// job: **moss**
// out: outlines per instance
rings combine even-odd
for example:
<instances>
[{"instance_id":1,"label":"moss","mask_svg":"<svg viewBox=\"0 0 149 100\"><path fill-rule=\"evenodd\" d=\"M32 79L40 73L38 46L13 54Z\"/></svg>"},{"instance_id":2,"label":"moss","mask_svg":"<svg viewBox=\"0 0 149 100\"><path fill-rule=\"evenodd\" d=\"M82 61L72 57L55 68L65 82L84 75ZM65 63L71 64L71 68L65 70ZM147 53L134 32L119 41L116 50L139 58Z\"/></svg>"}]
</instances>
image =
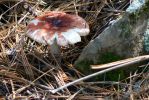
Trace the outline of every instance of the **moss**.
<instances>
[{"instance_id":1,"label":"moss","mask_svg":"<svg viewBox=\"0 0 149 100\"><path fill-rule=\"evenodd\" d=\"M121 69L117 69L119 70L114 70L106 73L99 76L96 76L95 79L99 81L104 81L102 80L109 81L117 81L125 79L127 76L125 73L125 71Z\"/></svg>"},{"instance_id":2,"label":"moss","mask_svg":"<svg viewBox=\"0 0 149 100\"><path fill-rule=\"evenodd\" d=\"M149 16L149 0L147 0L147 1L143 7L143 8L138 12L140 16L140 14L144 14L148 16Z\"/></svg>"},{"instance_id":3,"label":"moss","mask_svg":"<svg viewBox=\"0 0 149 100\"><path fill-rule=\"evenodd\" d=\"M120 56L110 52L107 52L100 55L102 56L98 59L100 59L98 63L103 64L115 61L120 60L123 58L121 57Z\"/></svg>"},{"instance_id":4,"label":"moss","mask_svg":"<svg viewBox=\"0 0 149 100\"><path fill-rule=\"evenodd\" d=\"M148 0L142 8L135 12L130 14L129 16L131 23L131 24L135 24L141 16L144 16L145 15L148 19L149 15L149 0Z\"/></svg>"},{"instance_id":5,"label":"moss","mask_svg":"<svg viewBox=\"0 0 149 100\"><path fill-rule=\"evenodd\" d=\"M98 58L99 60L99 62L94 63L93 61L85 60L80 62L76 64L76 68L83 73L87 75L92 73L95 71L91 70L90 65L95 64L102 64L111 62L116 61L121 59L123 58L115 54L110 52L109 53L105 52L107 53L101 54L102 55ZM122 71L117 71L119 72L115 71L114 73L116 74L113 74L113 70L112 72L108 72L107 75L107 79L112 80L117 80L119 76L120 75L121 76L125 76L121 73L125 73ZM103 80L103 75L98 75L100 76L96 76L93 78L91 79L98 80Z\"/></svg>"},{"instance_id":6,"label":"moss","mask_svg":"<svg viewBox=\"0 0 149 100\"><path fill-rule=\"evenodd\" d=\"M130 37L131 31L131 26L129 22L128 21L124 21L124 22L119 25L121 26L119 26L122 31L122 32L119 37L122 38L123 37L125 39Z\"/></svg>"},{"instance_id":7,"label":"moss","mask_svg":"<svg viewBox=\"0 0 149 100\"><path fill-rule=\"evenodd\" d=\"M92 73L96 71L92 70L91 71L90 65L95 64L103 64L111 62L116 61L123 59L124 58L120 56L110 52L105 52L105 53L100 55L99 60L99 62L95 63L92 61L87 60L87 59L80 62L77 62L76 64L76 68L83 73L87 75L91 74ZM90 79L92 80L100 81L98 80L102 81L104 80L109 81L116 81L124 79L129 76L129 73L130 71L134 71L130 68L132 67L128 68L122 69L124 68L122 68L108 72L104 74L96 76L92 78ZM129 72L128 71L129 69Z\"/></svg>"},{"instance_id":8,"label":"moss","mask_svg":"<svg viewBox=\"0 0 149 100\"><path fill-rule=\"evenodd\" d=\"M129 15L130 23L130 25L135 25L136 24L138 19L139 19L139 17L138 13L133 13Z\"/></svg>"},{"instance_id":9,"label":"moss","mask_svg":"<svg viewBox=\"0 0 149 100\"><path fill-rule=\"evenodd\" d=\"M116 70L108 72L105 74L98 76L95 77L96 80L105 80L105 79L109 81L117 81L118 79L122 80L120 79L124 79L125 75L123 74L125 73L124 70L118 69L120 70ZM109 52L105 52L107 53L102 54L100 58L100 62L98 63L103 64L108 63L120 60L124 57L122 57L116 54Z\"/></svg>"},{"instance_id":10,"label":"moss","mask_svg":"<svg viewBox=\"0 0 149 100\"><path fill-rule=\"evenodd\" d=\"M93 62L88 60L83 60L85 61L81 61L75 64L76 68L83 73L87 75L88 74L92 73L90 66L92 63L93 65Z\"/></svg>"}]
</instances>

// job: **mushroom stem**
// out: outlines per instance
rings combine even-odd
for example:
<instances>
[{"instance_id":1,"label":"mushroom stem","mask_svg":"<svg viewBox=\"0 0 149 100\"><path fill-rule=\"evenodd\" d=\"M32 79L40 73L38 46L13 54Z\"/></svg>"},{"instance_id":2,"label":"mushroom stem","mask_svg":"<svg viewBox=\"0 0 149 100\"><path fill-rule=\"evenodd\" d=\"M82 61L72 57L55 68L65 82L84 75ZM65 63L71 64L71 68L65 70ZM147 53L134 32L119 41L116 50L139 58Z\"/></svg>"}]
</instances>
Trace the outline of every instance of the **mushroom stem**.
<instances>
[{"instance_id":1,"label":"mushroom stem","mask_svg":"<svg viewBox=\"0 0 149 100\"><path fill-rule=\"evenodd\" d=\"M60 47L57 43L56 39L55 38L54 42L50 47L50 52L53 57L58 65L62 64L61 63L61 52Z\"/></svg>"}]
</instances>

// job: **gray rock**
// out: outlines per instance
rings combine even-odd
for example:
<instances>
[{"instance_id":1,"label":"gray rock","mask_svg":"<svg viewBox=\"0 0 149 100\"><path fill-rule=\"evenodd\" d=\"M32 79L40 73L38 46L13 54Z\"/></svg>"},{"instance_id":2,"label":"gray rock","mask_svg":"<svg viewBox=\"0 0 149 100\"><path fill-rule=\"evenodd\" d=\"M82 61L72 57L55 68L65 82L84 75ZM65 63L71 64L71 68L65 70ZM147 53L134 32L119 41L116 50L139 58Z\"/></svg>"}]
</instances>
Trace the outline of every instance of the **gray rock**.
<instances>
[{"instance_id":1,"label":"gray rock","mask_svg":"<svg viewBox=\"0 0 149 100\"><path fill-rule=\"evenodd\" d=\"M133 0L133 1L130 6L126 9L126 12L132 13L138 11L136 10L140 10L140 9L145 3L146 2L148 1L146 0Z\"/></svg>"},{"instance_id":2,"label":"gray rock","mask_svg":"<svg viewBox=\"0 0 149 100\"><path fill-rule=\"evenodd\" d=\"M144 34L144 47L146 52L149 52L149 19L148 22L147 28Z\"/></svg>"},{"instance_id":3,"label":"gray rock","mask_svg":"<svg viewBox=\"0 0 149 100\"><path fill-rule=\"evenodd\" d=\"M91 62L91 64L103 63L101 62L100 62L103 57L104 54L112 53L114 55L124 58L136 56L138 56L144 53L144 34L147 28L147 21L149 17L149 0L143 1L145 0L133 0L139 4L133 3L128 8L125 14L120 18L116 20L109 26L98 36L93 40L91 40L89 44L85 47L81 54L75 63L76 66L80 66L80 62L82 67L83 62Z\"/></svg>"}]
</instances>

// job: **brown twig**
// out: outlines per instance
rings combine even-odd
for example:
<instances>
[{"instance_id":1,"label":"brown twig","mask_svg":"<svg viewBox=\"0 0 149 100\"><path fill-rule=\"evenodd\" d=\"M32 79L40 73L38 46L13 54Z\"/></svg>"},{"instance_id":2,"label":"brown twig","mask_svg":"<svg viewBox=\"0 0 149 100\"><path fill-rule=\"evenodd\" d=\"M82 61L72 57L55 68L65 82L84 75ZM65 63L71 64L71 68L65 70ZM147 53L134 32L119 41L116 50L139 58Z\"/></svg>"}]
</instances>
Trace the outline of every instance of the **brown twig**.
<instances>
[{"instance_id":1,"label":"brown twig","mask_svg":"<svg viewBox=\"0 0 149 100\"><path fill-rule=\"evenodd\" d=\"M52 93L55 93L63 89L68 87L69 86L74 85L74 84L79 82L82 81L83 81L92 77L105 73L116 69L128 66L137 62L144 61L144 60L148 60L149 59L149 55L146 55L144 56L137 57L141 59L139 59L134 61L129 61L124 63L118 64L115 65L109 68L105 69L101 71L99 71L95 73L89 75L76 80L72 82L68 83L67 84L56 89L50 90L48 90Z\"/></svg>"},{"instance_id":2,"label":"brown twig","mask_svg":"<svg viewBox=\"0 0 149 100\"><path fill-rule=\"evenodd\" d=\"M99 65L91 65L91 69L95 69L96 70L109 68L115 66L123 64L125 65L126 64L127 66L127 62L128 63L132 64L141 62L149 59L149 55L145 55L143 56L136 57L134 58L130 58L123 60L121 60L113 62L107 64ZM129 65L128 64L128 66L129 66Z\"/></svg>"}]
</instances>

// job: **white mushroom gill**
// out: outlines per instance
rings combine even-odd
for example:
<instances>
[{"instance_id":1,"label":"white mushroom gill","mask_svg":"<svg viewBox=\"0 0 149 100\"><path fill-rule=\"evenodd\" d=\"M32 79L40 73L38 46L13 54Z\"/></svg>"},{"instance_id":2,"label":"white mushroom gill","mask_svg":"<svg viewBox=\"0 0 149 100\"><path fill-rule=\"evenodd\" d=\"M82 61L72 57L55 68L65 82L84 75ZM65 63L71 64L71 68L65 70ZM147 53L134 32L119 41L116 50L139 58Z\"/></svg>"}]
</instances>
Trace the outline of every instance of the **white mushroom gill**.
<instances>
[{"instance_id":1,"label":"white mushroom gill","mask_svg":"<svg viewBox=\"0 0 149 100\"><path fill-rule=\"evenodd\" d=\"M57 44L61 46L67 46L68 44L68 40L65 39L64 36L62 36L62 35L58 37L57 40Z\"/></svg>"},{"instance_id":2,"label":"white mushroom gill","mask_svg":"<svg viewBox=\"0 0 149 100\"><path fill-rule=\"evenodd\" d=\"M47 33L43 32L45 31L41 29L36 29L38 30L31 31L31 30L27 32L29 33L27 33L29 37L36 41L40 43L46 44L46 42L45 37ZM39 33L41 33L41 32L45 33L40 36L39 37Z\"/></svg>"},{"instance_id":3,"label":"white mushroom gill","mask_svg":"<svg viewBox=\"0 0 149 100\"><path fill-rule=\"evenodd\" d=\"M74 44L78 42L81 42L81 38L79 34L75 31L72 29L70 29L66 32L62 32L62 34L66 40L67 40L69 44Z\"/></svg>"},{"instance_id":4,"label":"white mushroom gill","mask_svg":"<svg viewBox=\"0 0 149 100\"><path fill-rule=\"evenodd\" d=\"M75 29L71 29L76 32L81 36L85 36L89 34L90 30L87 28L81 28L83 29L77 28L73 28Z\"/></svg>"}]
</instances>

